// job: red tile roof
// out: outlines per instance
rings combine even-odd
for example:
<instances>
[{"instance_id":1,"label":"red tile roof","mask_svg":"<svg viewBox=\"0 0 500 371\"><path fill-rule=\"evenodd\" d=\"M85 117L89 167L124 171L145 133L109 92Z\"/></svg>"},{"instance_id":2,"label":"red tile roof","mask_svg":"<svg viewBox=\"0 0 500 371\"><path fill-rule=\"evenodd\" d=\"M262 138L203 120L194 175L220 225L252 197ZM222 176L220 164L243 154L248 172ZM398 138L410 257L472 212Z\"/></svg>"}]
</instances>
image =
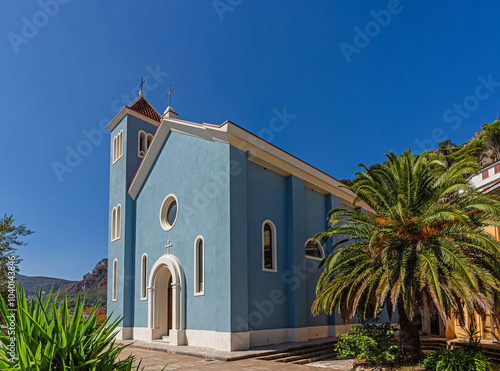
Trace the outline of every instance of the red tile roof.
<instances>
[{"instance_id":1,"label":"red tile roof","mask_svg":"<svg viewBox=\"0 0 500 371\"><path fill-rule=\"evenodd\" d=\"M145 98L141 97L134 105L129 108L148 117L156 121L161 122L161 117L153 107L149 104Z\"/></svg>"}]
</instances>

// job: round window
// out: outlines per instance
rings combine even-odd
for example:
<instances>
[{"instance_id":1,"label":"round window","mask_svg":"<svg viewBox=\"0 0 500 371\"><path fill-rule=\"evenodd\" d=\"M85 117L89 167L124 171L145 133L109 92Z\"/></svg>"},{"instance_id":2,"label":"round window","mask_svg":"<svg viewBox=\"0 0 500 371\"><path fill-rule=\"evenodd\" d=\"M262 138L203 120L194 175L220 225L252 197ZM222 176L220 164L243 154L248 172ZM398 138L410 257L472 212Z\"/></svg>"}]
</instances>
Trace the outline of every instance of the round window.
<instances>
[{"instance_id":1,"label":"round window","mask_svg":"<svg viewBox=\"0 0 500 371\"><path fill-rule=\"evenodd\" d=\"M163 229L168 231L172 228L176 221L178 213L178 205L176 196L172 194L167 196L163 202L160 213L160 222Z\"/></svg>"}]
</instances>

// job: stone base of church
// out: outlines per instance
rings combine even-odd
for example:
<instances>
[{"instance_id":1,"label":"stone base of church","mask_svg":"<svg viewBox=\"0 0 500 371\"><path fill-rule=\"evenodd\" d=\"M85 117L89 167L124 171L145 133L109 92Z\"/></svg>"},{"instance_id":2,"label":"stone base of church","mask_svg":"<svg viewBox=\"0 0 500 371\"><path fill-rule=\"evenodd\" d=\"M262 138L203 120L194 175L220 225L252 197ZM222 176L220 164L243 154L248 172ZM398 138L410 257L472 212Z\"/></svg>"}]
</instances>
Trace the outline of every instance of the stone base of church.
<instances>
[{"instance_id":1,"label":"stone base of church","mask_svg":"<svg viewBox=\"0 0 500 371\"><path fill-rule=\"evenodd\" d=\"M245 332L237 332L233 333L202 330L170 330L169 339L169 344L178 346L184 345L210 348L221 351L231 351L246 350L254 347L289 342L303 342L313 339L337 336L338 333L343 333L349 331L351 325L326 325L324 326L315 326L299 328L292 328L260 330ZM149 342L153 341L153 336L152 329L138 327L120 328L117 338L119 340L140 340Z\"/></svg>"}]
</instances>

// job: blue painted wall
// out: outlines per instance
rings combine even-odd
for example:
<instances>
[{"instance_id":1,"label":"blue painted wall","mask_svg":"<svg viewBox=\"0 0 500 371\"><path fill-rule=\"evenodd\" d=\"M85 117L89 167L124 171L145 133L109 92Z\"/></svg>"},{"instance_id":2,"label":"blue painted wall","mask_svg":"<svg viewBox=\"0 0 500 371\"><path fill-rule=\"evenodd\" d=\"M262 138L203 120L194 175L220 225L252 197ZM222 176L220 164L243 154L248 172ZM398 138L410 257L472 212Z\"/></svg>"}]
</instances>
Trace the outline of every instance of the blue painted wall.
<instances>
[{"instance_id":1,"label":"blue painted wall","mask_svg":"<svg viewBox=\"0 0 500 371\"><path fill-rule=\"evenodd\" d=\"M140 263L143 252L148 254L148 278L153 265L161 256L167 253L165 246L169 239L172 244L171 253L177 256L184 268L186 287L184 293L186 301L186 329L230 331L230 280L229 163L229 145L171 132L168 137L147 179L136 200L136 222L138 226L135 238L135 288L135 315L134 326L146 328L148 319L147 302L140 300ZM194 296L194 241L198 235L203 235L205 242L205 296ZM178 218L170 231L164 231L161 227L159 217L161 207L164 200L169 194L175 194L178 200Z\"/></svg>"},{"instance_id":2,"label":"blue painted wall","mask_svg":"<svg viewBox=\"0 0 500 371\"><path fill-rule=\"evenodd\" d=\"M280 304L272 304L271 292L270 288L277 290L285 296L288 291L287 277L282 276L288 270L287 241L287 180L282 176L270 170L264 168L252 162L247 162L247 226L248 248L248 308L249 330L288 328L289 317L288 298ZM277 272L263 272L262 267L262 223L269 218L276 226L277 240Z\"/></svg>"},{"instance_id":3,"label":"blue painted wall","mask_svg":"<svg viewBox=\"0 0 500 371\"><path fill-rule=\"evenodd\" d=\"M231 331L236 332L245 332L249 330L248 325L248 317L249 307L248 303L249 281L253 279L250 274L248 261L250 252L249 245L247 224L248 212L247 181L248 181L246 153L230 146L230 175L229 179L230 183L230 243L231 249L230 254L231 278L230 282L231 286Z\"/></svg>"},{"instance_id":4,"label":"blue painted wall","mask_svg":"<svg viewBox=\"0 0 500 371\"><path fill-rule=\"evenodd\" d=\"M327 196L308 188L304 187L305 211L305 239L308 240L318 233L326 230L327 226ZM324 269L319 267L320 262L316 260L305 258L305 264L307 272L306 292L307 302L307 326L320 326L329 324L329 320L326 315L312 316L311 306L316 297L316 285ZM323 248L327 255L331 252L327 243ZM304 252L305 250L305 241L304 243Z\"/></svg>"}]
</instances>

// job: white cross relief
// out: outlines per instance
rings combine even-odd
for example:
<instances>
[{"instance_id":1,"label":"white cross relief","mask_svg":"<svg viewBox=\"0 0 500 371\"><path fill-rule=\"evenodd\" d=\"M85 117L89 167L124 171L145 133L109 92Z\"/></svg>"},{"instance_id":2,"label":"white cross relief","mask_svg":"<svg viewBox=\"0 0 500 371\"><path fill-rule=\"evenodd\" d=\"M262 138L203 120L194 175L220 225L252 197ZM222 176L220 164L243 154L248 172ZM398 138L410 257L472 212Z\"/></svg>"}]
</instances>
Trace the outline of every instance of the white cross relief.
<instances>
[{"instance_id":1,"label":"white cross relief","mask_svg":"<svg viewBox=\"0 0 500 371\"><path fill-rule=\"evenodd\" d=\"M172 247L172 243L171 245L170 240L168 240L167 243L168 244L164 246L167 248L167 253L170 254L170 247Z\"/></svg>"}]
</instances>

